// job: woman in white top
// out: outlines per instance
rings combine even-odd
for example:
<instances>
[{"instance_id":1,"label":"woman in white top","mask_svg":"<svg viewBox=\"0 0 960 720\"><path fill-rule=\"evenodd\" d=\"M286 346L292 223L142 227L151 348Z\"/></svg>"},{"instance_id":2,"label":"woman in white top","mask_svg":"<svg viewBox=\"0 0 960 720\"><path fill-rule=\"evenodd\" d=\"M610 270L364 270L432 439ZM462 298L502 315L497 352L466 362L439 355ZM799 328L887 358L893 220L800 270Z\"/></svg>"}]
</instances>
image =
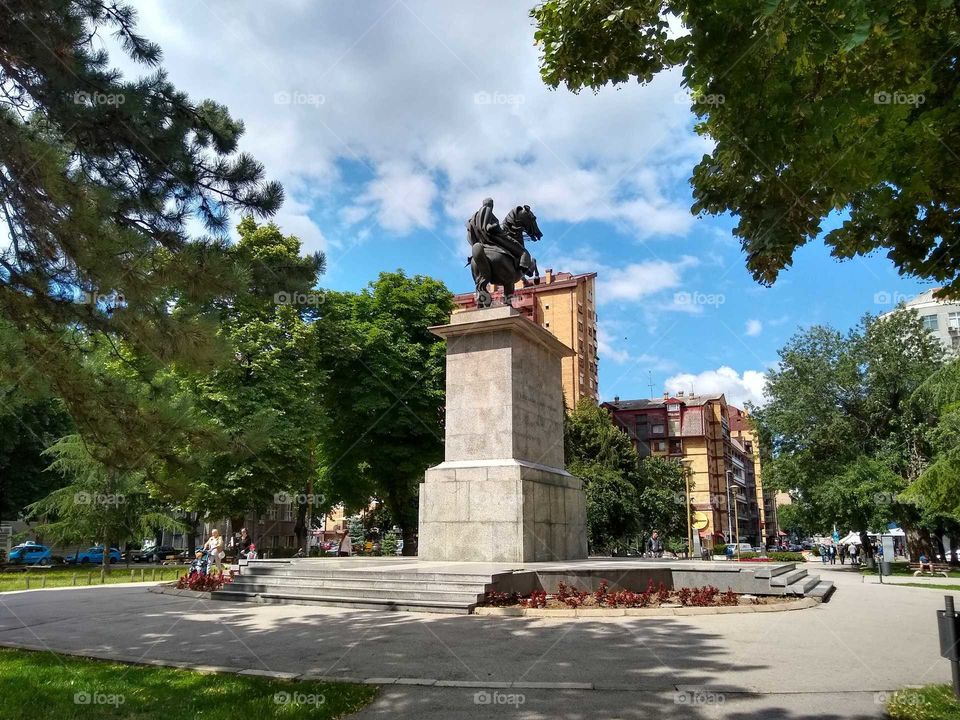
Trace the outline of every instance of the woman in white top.
<instances>
[{"instance_id":1,"label":"woman in white top","mask_svg":"<svg viewBox=\"0 0 960 720\"><path fill-rule=\"evenodd\" d=\"M349 533L344 531L340 542L338 556L350 556L352 553L352 542Z\"/></svg>"},{"instance_id":2,"label":"woman in white top","mask_svg":"<svg viewBox=\"0 0 960 720\"><path fill-rule=\"evenodd\" d=\"M217 572L223 573L222 560L225 554L223 549L224 545L223 539L217 529L212 529L210 537L205 544L205 549L208 554L208 575L216 566Z\"/></svg>"}]
</instances>

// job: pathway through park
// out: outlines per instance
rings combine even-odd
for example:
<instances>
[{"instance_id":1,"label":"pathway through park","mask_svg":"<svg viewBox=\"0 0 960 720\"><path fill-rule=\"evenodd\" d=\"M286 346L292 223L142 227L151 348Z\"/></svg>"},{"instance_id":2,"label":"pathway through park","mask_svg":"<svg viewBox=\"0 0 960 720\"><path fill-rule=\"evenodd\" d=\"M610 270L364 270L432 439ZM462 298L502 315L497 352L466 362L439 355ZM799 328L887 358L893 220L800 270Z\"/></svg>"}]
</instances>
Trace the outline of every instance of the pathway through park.
<instances>
[{"instance_id":1,"label":"pathway through park","mask_svg":"<svg viewBox=\"0 0 960 720\"><path fill-rule=\"evenodd\" d=\"M858 574L816 566L839 586L831 602L811 609L779 613L660 618L541 619L430 615L294 606L260 606L192 599L148 592L140 586L0 593L0 645L87 654L127 661L147 660L328 677L378 679L385 685L378 699L357 718L658 718L783 718L882 718L886 693L906 685L949 681L949 665L939 657L935 611L943 606L944 591L864 583Z\"/></svg>"}]
</instances>

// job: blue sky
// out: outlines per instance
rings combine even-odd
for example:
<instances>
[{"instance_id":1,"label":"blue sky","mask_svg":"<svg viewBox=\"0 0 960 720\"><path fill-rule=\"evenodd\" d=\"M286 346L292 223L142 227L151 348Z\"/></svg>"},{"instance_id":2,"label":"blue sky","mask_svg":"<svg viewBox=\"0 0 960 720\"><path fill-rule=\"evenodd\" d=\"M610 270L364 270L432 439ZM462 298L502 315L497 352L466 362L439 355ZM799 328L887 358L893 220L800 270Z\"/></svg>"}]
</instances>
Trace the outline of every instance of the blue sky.
<instances>
[{"instance_id":1,"label":"blue sky","mask_svg":"<svg viewBox=\"0 0 960 720\"><path fill-rule=\"evenodd\" d=\"M865 312L880 312L927 287L900 276L882 255L837 263L819 241L801 249L773 288L763 288L750 279L729 218L693 218L688 178L695 163L711 145L692 131L693 119L677 73L662 74L648 87L632 85L595 94L547 90L539 80L533 29L524 2L453 3L430 0L368 0L362 3L320 3L304 0L264 3L149 0L139 3L142 33L161 44L170 78L195 99L212 98L227 105L248 127L241 146L265 163L268 175L284 183L288 199L276 220L284 231L300 236L306 248L327 253L326 287L358 290L386 269L433 275L457 292L471 290L463 225L485 196L494 196L501 218L511 204L530 204L546 237L532 248L541 268L597 273L601 342L600 385L603 399L647 397L650 372L655 396L665 389L725 393L736 402L762 400L762 374L777 360L777 349L799 328L823 322L846 330ZM118 63L129 75L139 71L126 62Z\"/></svg>"}]
</instances>

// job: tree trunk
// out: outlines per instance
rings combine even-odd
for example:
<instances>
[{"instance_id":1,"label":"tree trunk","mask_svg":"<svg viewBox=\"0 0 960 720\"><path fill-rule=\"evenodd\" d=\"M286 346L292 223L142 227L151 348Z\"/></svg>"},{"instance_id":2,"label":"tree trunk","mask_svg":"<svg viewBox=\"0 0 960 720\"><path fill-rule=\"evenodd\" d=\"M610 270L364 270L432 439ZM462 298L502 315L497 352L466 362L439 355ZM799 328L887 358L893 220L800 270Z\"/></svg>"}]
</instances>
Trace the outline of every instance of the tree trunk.
<instances>
[{"instance_id":1,"label":"tree trunk","mask_svg":"<svg viewBox=\"0 0 960 720\"><path fill-rule=\"evenodd\" d=\"M198 522L198 513L192 512L188 521L189 531L187 538L188 550L188 556L191 560L195 556L197 545L196 539Z\"/></svg>"},{"instance_id":2,"label":"tree trunk","mask_svg":"<svg viewBox=\"0 0 960 720\"><path fill-rule=\"evenodd\" d=\"M303 549L306 554L307 533L306 522L306 518L308 506L307 502L298 503L296 524L294 529L298 547Z\"/></svg>"},{"instance_id":3,"label":"tree trunk","mask_svg":"<svg viewBox=\"0 0 960 720\"><path fill-rule=\"evenodd\" d=\"M861 549L864 559L869 560L871 565L873 564L874 556L873 545L866 531L862 530L859 532L861 543Z\"/></svg>"}]
</instances>

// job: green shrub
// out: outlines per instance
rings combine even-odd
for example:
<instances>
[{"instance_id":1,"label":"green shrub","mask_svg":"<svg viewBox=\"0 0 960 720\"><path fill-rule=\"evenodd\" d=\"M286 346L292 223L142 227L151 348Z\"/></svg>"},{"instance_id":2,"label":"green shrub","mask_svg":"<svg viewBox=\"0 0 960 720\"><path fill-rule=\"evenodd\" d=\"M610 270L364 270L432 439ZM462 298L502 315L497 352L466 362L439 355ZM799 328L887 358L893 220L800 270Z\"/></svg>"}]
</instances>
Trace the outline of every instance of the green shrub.
<instances>
[{"instance_id":1,"label":"green shrub","mask_svg":"<svg viewBox=\"0 0 960 720\"><path fill-rule=\"evenodd\" d=\"M803 562L804 558L803 554L799 552L779 552L772 552L768 553L769 558L774 561L781 562Z\"/></svg>"},{"instance_id":2,"label":"green shrub","mask_svg":"<svg viewBox=\"0 0 960 720\"><path fill-rule=\"evenodd\" d=\"M821 556L820 555L820 547L817 545L813 545L810 551L813 556L817 557Z\"/></svg>"},{"instance_id":3,"label":"green shrub","mask_svg":"<svg viewBox=\"0 0 960 720\"><path fill-rule=\"evenodd\" d=\"M749 552L741 552L738 556L742 559L752 559L756 558L760 556L760 554L756 552L752 552L748 551ZM734 557L737 557L736 553L734 553Z\"/></svg>"},{"instance_id":4,"label":"green shrub","mask_svg":"<svg viewBox=\"0 0 960 720\"><path fill-rule=\"evenodd\" d=\"M714 555L724 555L726 552L726 543L716 543L712 551Z\"/></svg>"}]
</instances>

